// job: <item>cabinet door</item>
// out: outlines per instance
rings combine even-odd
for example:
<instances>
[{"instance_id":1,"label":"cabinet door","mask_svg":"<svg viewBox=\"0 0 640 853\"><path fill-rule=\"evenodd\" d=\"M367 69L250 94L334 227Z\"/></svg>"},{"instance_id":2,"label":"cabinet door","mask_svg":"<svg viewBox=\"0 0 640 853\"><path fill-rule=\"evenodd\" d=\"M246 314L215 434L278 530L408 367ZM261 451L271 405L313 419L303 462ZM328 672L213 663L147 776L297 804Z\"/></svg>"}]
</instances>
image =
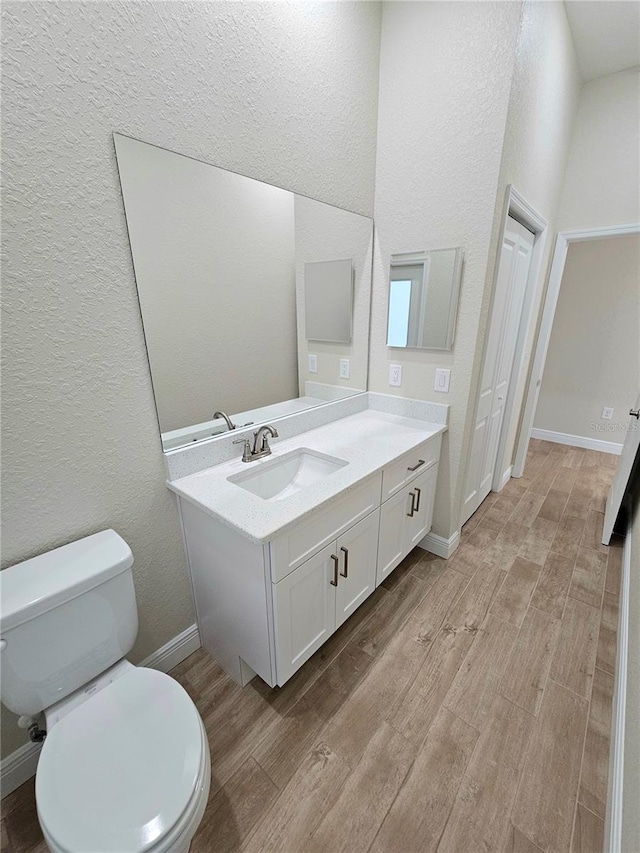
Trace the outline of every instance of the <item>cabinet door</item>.
<instances>
[{"instance_id":1,"label":"cabinet door","mask_svg":"<svg viewBox=\"0 0 640 853\"><path fill-rule=\"evenodd\" d=\"M336 595L336 586L332 585L336 571L332 555L336 555L336 542L326 547L273 586L273 594L275 614L276 655L277 684L281 685L328 639L335 629Z\"/></svg>"},{"instance_id":2,"label":"cabinet door","mask_svg":"<svg viewBox=\"0 0 640 853\"><path fill-rule=\"evenodd\" d=\"M408 543L408 551L413 549L431 529L433 514L434 497L437 474L437 466L436 465L414 480L410 485L409 492L415 494L413 517L406 516L406 527Z\"/></svg>"},{"instance_id":3,"label":"cabinet door","mask_svg":"<svg viewBox=\"0 0 640 853\"><path fill-rule=\"evenodd\" d=\"M380 583L422 539L431 529L433 513L434 498L437 475L437 466L433 466L415 479L399 493L385 502L381 507L380 528L376 585Z\"/></svg>"},{"instance_id":4,"label":"cabinet door","mask_svg":"<svg viewBox=\"0 0 640 853\"><path fill-rule=\"evenodd\" d=\"M406 486L403 490L385 502L381 507L379 540L376 585L380 584L385 577L398 565L410 549L409 540L411 530L406 523L412 520L408 517L412 504L415 499L410 496L411 486Z\"/></svg>"},{"instance_id":5,"label":"cabinet door","mask_svg":"<svg viewBox=\"0 0 640 853\"><path fill-rule=\"evenodd\" d=\"M379 508L337 539L337 551L340 561L340 570L336 592L336 628L340 626L376 588L376 570L380 513Z\"/></svg>"}]
</instances>

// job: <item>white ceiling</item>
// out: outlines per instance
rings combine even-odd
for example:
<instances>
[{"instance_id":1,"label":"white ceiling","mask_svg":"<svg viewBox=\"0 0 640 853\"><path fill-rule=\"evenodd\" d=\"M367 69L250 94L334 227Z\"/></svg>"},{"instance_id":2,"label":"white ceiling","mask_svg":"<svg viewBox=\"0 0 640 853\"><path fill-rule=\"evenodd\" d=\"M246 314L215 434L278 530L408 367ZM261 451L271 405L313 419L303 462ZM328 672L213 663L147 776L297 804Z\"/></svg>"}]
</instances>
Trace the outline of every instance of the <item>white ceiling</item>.
<instances>
[{"instance_id":1,"label":"white ceiling","mask_svg":"<svg viewBox=\"0 0 640 853\"><path fill-rule=\"evenodd\" d=\"M582 76L588 80L640 65L640 2L636 0L565 0L565 6Z\"/></svg>"}]
</instances>

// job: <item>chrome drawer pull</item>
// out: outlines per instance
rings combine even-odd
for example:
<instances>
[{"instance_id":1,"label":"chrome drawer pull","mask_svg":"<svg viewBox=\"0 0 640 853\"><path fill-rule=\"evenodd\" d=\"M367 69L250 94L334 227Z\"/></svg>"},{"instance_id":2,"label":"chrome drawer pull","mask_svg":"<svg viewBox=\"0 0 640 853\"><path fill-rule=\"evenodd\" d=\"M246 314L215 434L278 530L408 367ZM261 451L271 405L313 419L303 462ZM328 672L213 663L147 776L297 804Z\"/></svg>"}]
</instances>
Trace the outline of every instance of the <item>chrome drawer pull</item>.
<instances>
[{"instance_id":1,"label":"chrome drawer pull","mask_svg":"<svg viewBox=\"0 0 640 853\"><path fill-rule=\"evenodd\" d=\"M409 493L411 497L411 508L409 512L407 514L408 517L413 517L415 510L414 501L415 503L415 496L416 498L415 491L414 493L413 491Z\"/></svg>"},{"instance_id":2,"label":"chrome drawer pull","mask_svg":"<svg viewBox=\"0 0 640 853\"><path fill-rule=\"evenodd\" d=\"M420 507L421 493L421 489L417 487L416 488L415 490L417 494L417 500L415 508L415 511L418 512Z\"/></svg>"},{"instance_id":3,"label":"chrome drawer pull","mask_svg":"<svg viewBox=\"0 0 640 853\"><path fill-rule=\"evenodd\" d=\"M420 459L417 464L411 467L408 467L407 470L412 472L416 470L424 464L425 464L425 460Z\"/></svg>"},{"instance_id":4,"label":"chrome drawer pull","mask_svg":"<svg viewBox=\"0 0 640 853\"><path fill-rule=\"evenodd\" d=\"M340 551L341 550L344 554L344 571L340 573L342 577L347 578L348 576L348 563L349 553L347 548L341 547Z\"/></svg>"},{"instance_id":5,"label":"chrome drawer pull","mask_svg":"<svg viewBox=\"0 0 640 853\"><path fill-rule=\"evenodd\" d=\"M332 580L330 580L330 584L337 587L338 583L338 576L339 558L335 555L331 554L331 558L334 562L334 576Z\"/></svg>"}]
</instances>

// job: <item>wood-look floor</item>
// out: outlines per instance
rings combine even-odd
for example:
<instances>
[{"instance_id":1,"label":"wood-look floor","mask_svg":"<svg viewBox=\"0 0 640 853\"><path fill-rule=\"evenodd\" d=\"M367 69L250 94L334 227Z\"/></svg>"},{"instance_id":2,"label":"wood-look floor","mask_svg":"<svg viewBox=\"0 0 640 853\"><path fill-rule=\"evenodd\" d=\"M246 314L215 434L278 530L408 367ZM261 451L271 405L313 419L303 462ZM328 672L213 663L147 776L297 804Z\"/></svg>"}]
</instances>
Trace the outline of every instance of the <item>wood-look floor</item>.
<instances>
[{"instance_id":1,"label":"wood-look floor","mask_svg":"<svg viewBox=\"0 0 640 853\"><path fill-rule=\"evenodd\" d=\"M272 690L257 678L242 691L202 649L172 671L196 702L209 734L213 771L210 801L191 851L281 851L419 853L602 853L621 565L621 542L605 548L599 542L606 496L617 461L616 457L532 440L525 475L489 497L465 526L459 550L448 562L417 549L283 689ZM31 781L3 801L2 847L13 853L43 852Z\"/></svg>"}]
</instances>

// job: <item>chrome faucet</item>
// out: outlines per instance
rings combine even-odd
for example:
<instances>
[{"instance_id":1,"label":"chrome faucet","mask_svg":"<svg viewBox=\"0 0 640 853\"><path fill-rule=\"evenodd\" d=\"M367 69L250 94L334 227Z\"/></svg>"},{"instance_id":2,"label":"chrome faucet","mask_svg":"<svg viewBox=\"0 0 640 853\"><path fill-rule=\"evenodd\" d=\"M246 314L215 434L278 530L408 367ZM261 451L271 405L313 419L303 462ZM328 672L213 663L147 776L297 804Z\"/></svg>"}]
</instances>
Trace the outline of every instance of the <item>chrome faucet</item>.
<instances>
[{"instance_id":1,"label":"chrome faucet","mask_svg":"<svg viewBox=\"0 0 640 853\"><path fill-rule=\"evenodd\" d=\"M272 437L278 437L278 433L276 429L270 425L263 425L258 430L253 433L253 447L249 438L243 438L234 440L233 444L244 444L243 451L242 462L250 462L269 455L273 452L269 445L269 440L268 433Z\"/></svg>"},{"instance_id":2,"label":"chrome faucet","mask_svg":"<svg viewBox=\"0 0 640 853\"><path fill-rule=\"evenodd\" d=\"M221 411L216 411L213 416L213 419L221 418L225 420L228 430L232 430L236 429L236 425L232 422L230 418L225 412Z\"/></svg>"}]
</instances>

